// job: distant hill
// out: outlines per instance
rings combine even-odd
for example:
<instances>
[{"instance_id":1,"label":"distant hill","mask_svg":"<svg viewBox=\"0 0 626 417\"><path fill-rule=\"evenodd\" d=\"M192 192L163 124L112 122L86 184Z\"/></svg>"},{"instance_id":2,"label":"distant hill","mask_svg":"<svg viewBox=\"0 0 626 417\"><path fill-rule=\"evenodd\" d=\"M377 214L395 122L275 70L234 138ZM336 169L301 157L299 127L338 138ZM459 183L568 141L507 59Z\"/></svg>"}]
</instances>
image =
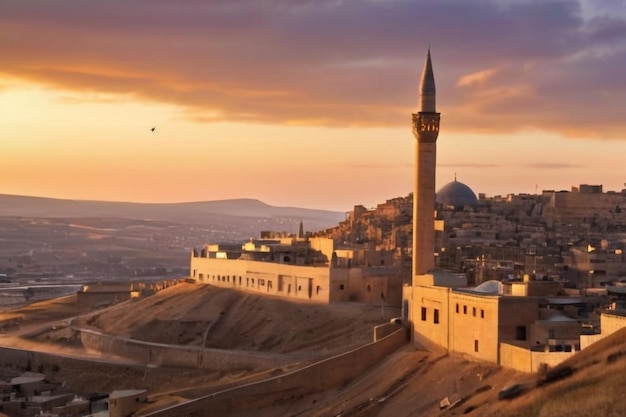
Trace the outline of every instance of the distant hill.
<instances>
[{"instance_id":1,"label":"distant hill","mask_svg":"<svg viewBox=\"0 0 626 417\"><path fill-rule=\"evenodd\" d=\"M305 223L306 230L318 230L334 226L339 222L345 219L345 214L341 212L304 208L272 206L255 199L237 199L176 203L136 203L61 199L0 194L0 216L35 217L53 218L66 217L110 217L143 220L162 220L190 224L204 223L211 218L235 217L301 220Z\"/></svg>"}]
</instances>

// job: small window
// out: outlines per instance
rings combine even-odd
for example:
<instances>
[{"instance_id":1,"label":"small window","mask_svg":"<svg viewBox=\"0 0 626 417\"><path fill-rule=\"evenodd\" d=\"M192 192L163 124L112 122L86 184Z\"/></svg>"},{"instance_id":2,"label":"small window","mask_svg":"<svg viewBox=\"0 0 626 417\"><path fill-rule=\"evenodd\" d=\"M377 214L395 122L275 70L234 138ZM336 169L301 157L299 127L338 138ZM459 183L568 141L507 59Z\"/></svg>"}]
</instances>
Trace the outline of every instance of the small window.
<instances>
[{"instance_id":1,"label":"small window","mask_svg":"<svg viewBox=\"0 0 626 417\"><path fill-rule=\"evenodd\" d=\"M516 340L525 341L527 337L526 332L526 326L517 326L516 329Z\"/></svg>"},{"instance_id":2,"label":"small window","mask_svg":"<svg viewBox=\"0 0 626 417\"><path fill-rule=\"evenodd\" d=\"M481 309L481 318L484 318L485 316L485 314L484 309Z\"/></svg>"},{"instance_id":3,"label":"small window","mask_svg":"<svg viewBox=\"0 0 626 417\"><path fill-rule=\"evenodd\" d=\"M439 311L438 309L434 309L434 312L433 321L435 324L439 324Z\"/></svg>"},{"instance_id":4,"label":"small window","mask_svg":"<svg viewBox=\"0 0 626 417\"><path fill-rule=\"evenodd\" d=\"M475 318L476 316L476 307L473 307L472 309L472 313Z\"/></svg>"},{"instance_id":5,"label":"small window","mask_svg":"<svg viewBox=\"0 0 626 417\"><path fill-rule=\"evenodd\" d=\"M459 312L460 308L459 310L459 305L457 302L456 307L456 313L460 313Z\"/></svg>"},{"instance_id":6,"label":"small window","mask_svg":"<svg viewBox=\"0 0 626 417\"><path fill-rule=\"evenodd\" d=\"M478 352L479 350L479 342L478 340L474 340L474 352Z\"/></svg>"},{"instance_id":7,"label":"small window","mask_svg":"<svg viewBox=\"0 0 626 417\"><path fill-rule=\"evenodd\" d=\"M339 288L340 290L344 290L344 284L340 284Z\"/></svg>"},{"instance_id":8,"label":"small window","mask_svg":"<svg viewBox=\"0 0 626 417\"><path fill-rule=\"evenodd\" d=\"M371 292L371 286L369 285L367 285L367 292Z\"/></svg>"},{"instance_id":9,"label":"small window","mask_svg":"<svg viewBox=\"0 0 626 417\"><path fill-rule=\"evenodd\" d=\"M421 307L421 319L422 321L426 321L427 319L427 312L426 307Z\"/></svg>"},{"instance_id":10,"label":"small window","mask_svg":"<svg viewBox=\"0 0 626 417\"><path fill-rule=\"evenodd\" d=\"M463 307L463 314L467 314L467 307L465 304Z\"/></svg>"}]
</instances>

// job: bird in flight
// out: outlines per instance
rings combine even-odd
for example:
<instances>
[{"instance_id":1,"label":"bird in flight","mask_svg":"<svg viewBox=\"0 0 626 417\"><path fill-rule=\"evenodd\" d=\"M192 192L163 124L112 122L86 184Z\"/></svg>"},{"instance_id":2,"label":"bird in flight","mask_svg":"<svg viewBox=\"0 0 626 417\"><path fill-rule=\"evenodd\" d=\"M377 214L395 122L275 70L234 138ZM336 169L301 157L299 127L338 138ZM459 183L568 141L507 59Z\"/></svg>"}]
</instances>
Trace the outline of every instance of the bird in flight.
<instances>
[{"instance_id":1,"label":"bird in flight","mask_svg":"<svg viewBox=\"0 0 626 417\"><path fill-rule=\"evenodd\" d=\"M154 125L151 129L152 132L154 132L156 128Z\"/></svg>"}]
</instances>

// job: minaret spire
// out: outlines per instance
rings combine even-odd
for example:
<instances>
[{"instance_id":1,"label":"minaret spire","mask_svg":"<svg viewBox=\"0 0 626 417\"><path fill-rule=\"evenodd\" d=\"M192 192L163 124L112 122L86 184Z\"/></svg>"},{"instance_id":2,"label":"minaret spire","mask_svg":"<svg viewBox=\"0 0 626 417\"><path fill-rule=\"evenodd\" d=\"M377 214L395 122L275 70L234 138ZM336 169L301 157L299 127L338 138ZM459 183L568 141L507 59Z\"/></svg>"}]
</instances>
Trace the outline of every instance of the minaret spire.
<instances>
[{"instance_id":1,"label":"minaret spire","mask_svg":"<svg viewBox=\"0 0 626 417\"><path fill-rule=\"evenodd\" d=\"M419 112L436 112L436 90L431 58L430 47L429 47L426 60L423 68L419 94L420 94L420 101Z\"/></svg>"},{"instance_id":2,"label":"minaret spire","mask_svg":"<svg viewBox=\"0 0 626 417\"><path fill-rule=\"evenodd\" d=\"M435 247L434 218L435 203L436 143L439 131L440 114L436 112L436 93L434 75L429 47L421 78L419 94L419 107L418 112L412 114L412 121L413 133L416 140L415 155L415 174L413 212L413 285L419 281L418 277L426 274L435 267L434 251Z\"/></svg>"}]
</instances>

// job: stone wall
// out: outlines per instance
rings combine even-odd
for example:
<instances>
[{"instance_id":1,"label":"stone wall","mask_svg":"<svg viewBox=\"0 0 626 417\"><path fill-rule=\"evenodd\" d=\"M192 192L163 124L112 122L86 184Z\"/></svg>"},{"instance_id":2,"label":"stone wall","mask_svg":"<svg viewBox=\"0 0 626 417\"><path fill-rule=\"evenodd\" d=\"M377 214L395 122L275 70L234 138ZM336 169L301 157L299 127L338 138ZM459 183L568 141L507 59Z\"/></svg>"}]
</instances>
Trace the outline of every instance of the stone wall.
<instances>
[{"instance_id":1,"label":"stone wall","mask_svg":"<svg viewBox=\"0 0 626 417\"><path fill-rule=\"evenodd\" d=\"M400 328L404 328L406 332L406 330L401 323L392 322L383 324L374 327L374 342L378 341L396 332ZM407 341L410 340L408 331L406 335L407 337Z\"/></svg>"},{"instance_id":2,"label":"stone wall","mask_svg":"<svg viewBox=\"0 0 626 417\"><path fill-rule=\"evenodd\" d=\"M255 294L277 296L283 298L322 303L353 301L377 305L384 304L399 307L401 302L402 286L400 272L390 265L380 265L366 268L352 267L304 266L235 259L222 259L191 256L191 277L198 282Z\"/></svg>"},{"instance_id":3,"label":"stone wall","mask_svg":"<svg viewBox=\"0 0 626 417\"><path fill-rule=\"evenodd\" d=\"M303 266L283 264L268 262L233 259L220 259L197 257L192 255L190 269L192 278L201 283L207 283L219 287L228 288L255 294L264 294L299 300L326 303L330 301L329 275L330 268L325 266Z\"/></svg>"},{"instance_id":4,"label":"stone wall","mask_svg":"<svg viewBox=\"0 0 626 417\"><path fill-rule=\"evenodd\" d=\"M185 367L189 368L199 368L222 371L264 369L281 367L298 360L303 359L296 356L281 355L261 352L253 352L204 348L193 346L182 346L154 343L112 336L88 329L72 328L79 333L81 342L88 352L106 353L135 360L147 365Z\"/></svg>"},{"instance_id":5,"label":"stone wall","mask_svg":"<svg viewBox=\"0 0 626 417\"><path fill-rule=\"evenodd\" d=\"M409 300L409 310L408 314L409 320L413 325L412 332L412 338L416 347L421 346L429 350L437 350L442 348L448 350L450 347L449 333L451 328L450 317L450 303L449 299L451 289L446 287L428 286L405 286L405 291L404 298Z\"/></svg>"},{"instance_id":6,"label":"stone wall","mask_svg":"<svg viewBox=\"0 0 626 417\"><path fill-rule=\"evenodd\" d=\"M450 305L451 327L449 338L451 351L458 353L470 355L478 359L498 364L498 336L499 316L498 312L500 297L491 295L480 295L472 293L452 292Z\"/></svg>"},{"instance_id":7,"label":"stone wall","mask_svg":"<svg viewBox=\"0 0 626 417\"><path fill-rule=\"evenodd\" d=\"M580 343L581 349L583 349L613 333L617 332L626 326L626 316L618 314L613 314L609 312L601 313L600 322L601 334L587 335L580 335Z\"/></svg>"},{"instance_id":8,"label":"stone wall","mask_svg":"<svg viewBox=\"0 0 626 417\"><path fill-rule=\"evenodd\" d=\"M533 351L527 346L521 344L507 343L500 343L500 365L504 367L527 373L534 373L539 371L544 364L552 368L560 364L567 359L576 354L576 352L557 352Z\"/></svg>"},{"instance_id":9,"label":"stone wall","mask_svg":"<svg viewBox=\"0 0 626 417\"><path fill-rule=\"evenodd\" d=\"M316 363L292 372L262 381L219 392L162 410L144 415L144 416L173 417L185 416L190 417L199 417L224 416L240 410L265 407L279 401L287 401L292 398L345 385L362 374L377 363L406 343L406 333L404 329L400 329L392 334L376 342L371 343L351 351Z\"/></svg>"}]
</instances>

